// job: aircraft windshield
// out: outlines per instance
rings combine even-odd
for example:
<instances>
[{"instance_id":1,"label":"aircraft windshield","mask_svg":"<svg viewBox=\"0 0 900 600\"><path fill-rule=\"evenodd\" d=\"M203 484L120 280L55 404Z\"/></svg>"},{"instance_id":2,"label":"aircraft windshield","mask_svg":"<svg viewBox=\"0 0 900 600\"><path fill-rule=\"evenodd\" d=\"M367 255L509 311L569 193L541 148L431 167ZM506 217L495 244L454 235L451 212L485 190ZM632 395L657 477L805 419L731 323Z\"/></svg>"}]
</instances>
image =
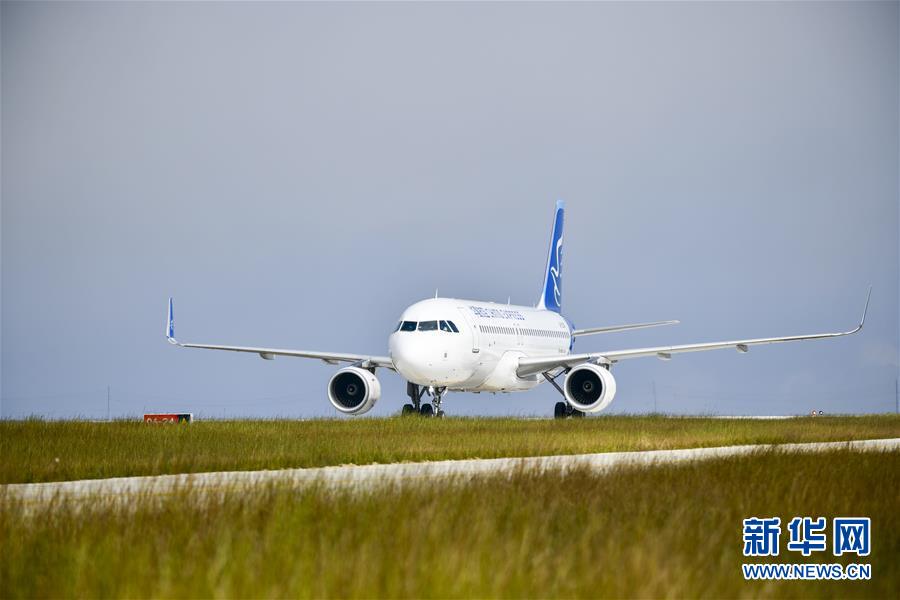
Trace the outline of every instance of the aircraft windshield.
<instances>
[{"instance_id":1,"label":"aircraft windshield","mask_svg":"<svg viewBox=\"0 0 900 600\"><path fill-rule=\"evenodd\" d=\"M453 322L448 320L423 321L419 322L411 321L401 321L395 331L402 331L406 332L419 331L435 331L439 330L444 332L453 333L459 333L459 330Z\"/></svg>"}]
</instances>

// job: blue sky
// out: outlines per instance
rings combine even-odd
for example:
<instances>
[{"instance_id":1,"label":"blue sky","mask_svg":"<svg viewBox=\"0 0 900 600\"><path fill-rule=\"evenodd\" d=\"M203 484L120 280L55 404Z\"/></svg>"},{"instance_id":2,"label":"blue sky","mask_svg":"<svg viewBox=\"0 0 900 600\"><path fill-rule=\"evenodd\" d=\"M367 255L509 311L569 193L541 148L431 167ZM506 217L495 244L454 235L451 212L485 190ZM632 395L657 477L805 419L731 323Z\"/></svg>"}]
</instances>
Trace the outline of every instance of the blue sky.
<instances>
[{"instance_id":1,"label":"blue sky","mask_svg":"<svg viewBox=\"0 0 900 600\"><path fill-rule=\"evenodd\" d=\"M672 413L769 414L894 411L898 364L898 183L900 112L897 3L378 4L248 3L2 3L2 416L104 417L109 385L113 417L182 409L203 416L333 416L324 388L335 368L313 361L175 349L163 341L166 300L174 295L179 338L196 341L384 354L390 329L405 305L434 294L530 304L538 299L552 209L558 197L567 201L563 310L579 327L680 318L675 327L581 339L579 351L847 329L858 321L868 284L875 286L866 330L854 338L682 356L666 362L646 358L616 365L619 393L609 411L640 413L656 409ZM444 407L452 414L550 414L557 392L543 388L519 395L448 395ZM404 384L395 374L383 372L383 398L370 415L394 414L404 401Z\"/></svg>"}]
</instances>

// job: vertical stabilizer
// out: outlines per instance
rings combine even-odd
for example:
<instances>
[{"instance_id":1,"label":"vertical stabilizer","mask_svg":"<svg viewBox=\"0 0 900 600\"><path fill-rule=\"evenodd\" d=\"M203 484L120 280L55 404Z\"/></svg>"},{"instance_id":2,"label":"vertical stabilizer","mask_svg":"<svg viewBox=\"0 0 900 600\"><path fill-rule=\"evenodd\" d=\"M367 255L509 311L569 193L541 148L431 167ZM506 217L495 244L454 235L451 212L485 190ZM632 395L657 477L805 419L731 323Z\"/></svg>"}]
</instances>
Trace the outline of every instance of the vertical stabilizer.
<instances>
[{"instance_id":1,"label":"vertical stabilizer","mask_svg":"<svg viewBox=\"0 0 900 600\"><path fill-rule=\"evenodd\" d=\"M168 304L167 322L166 329L166 335L167 339L170 343L177 344L177 341L175 340L174 323L173 304L173 300L170 296Z\"/></svg>"},{"instance_id":2,"label":"vertical stabilizer","mask_svg":"<svg viewBox=\"0 0 900 600\"><path fill-rule=\"evenodd\" d=\"M541 297L537 305L538 308L559 312L561 307L561 278L564 213L565 206L563 200L557 200L549 249Z\"/></svg>"}]
</instances>

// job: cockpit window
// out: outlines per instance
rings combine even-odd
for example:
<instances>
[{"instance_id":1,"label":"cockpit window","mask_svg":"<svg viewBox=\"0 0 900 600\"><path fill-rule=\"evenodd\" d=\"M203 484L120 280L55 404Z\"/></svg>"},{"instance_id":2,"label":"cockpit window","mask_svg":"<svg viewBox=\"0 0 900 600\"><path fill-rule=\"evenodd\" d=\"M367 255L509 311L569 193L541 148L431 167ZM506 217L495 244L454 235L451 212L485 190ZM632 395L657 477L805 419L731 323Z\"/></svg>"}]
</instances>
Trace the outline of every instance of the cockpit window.
<instances>
[{"instance_id":1,"label":"cockpit window","mask_svg":"<svg viewBox=\"0 0 900 600\"><path fill-rule=\"evenodd\" d=\"M400 323L399 321L393 332L395 332L399 331L402 325L402 320Z\"/></svg>"},{"instance_id":2,"label":"cockpit window","mask_svg":"<svg viewBox=\"0 0 900 600\"><path fill-rule=\"evenodd\" d=\"M453 322L448 320L432 321L424 321L420 322L410 321L401 321L394 330L407 332L416 331L434 331L439 330L451 333L459 333L459 330Z\"/></svg>"}]
</instances>

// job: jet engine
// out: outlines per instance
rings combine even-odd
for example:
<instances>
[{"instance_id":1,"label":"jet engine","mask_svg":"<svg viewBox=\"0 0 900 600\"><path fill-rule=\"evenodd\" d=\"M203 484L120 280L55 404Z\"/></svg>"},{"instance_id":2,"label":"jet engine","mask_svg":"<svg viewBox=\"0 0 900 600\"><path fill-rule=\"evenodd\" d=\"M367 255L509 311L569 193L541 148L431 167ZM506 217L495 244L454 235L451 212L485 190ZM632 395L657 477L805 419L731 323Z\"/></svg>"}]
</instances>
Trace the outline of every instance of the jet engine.
<instances>
[{"instance_id":1,"label":"jet engine","mask_svg":"<svg viewBox=\"0 0 900 600\"><path fill-rule=\"evenodd\" d=\"M339 411L346 414L358 415L368 412L375 405L381 394L380 382L372 372L355 366L340 369L331 379L328 384L328 397L333 406Z\"/></svg>"},{"instance_id":2,"label":"jet engine","mask_svg":"<svg viewBox=\"0 0 900 600\"><path fill-rule=\"evenodd\" d=\"M575 367L570 370L564 383L564 393L569 404L576 409L585 412L600 412L610 404L616 394L616 383L614 377L608 369L593 363L586 363Z\"/></svg>"}]
</instances>

